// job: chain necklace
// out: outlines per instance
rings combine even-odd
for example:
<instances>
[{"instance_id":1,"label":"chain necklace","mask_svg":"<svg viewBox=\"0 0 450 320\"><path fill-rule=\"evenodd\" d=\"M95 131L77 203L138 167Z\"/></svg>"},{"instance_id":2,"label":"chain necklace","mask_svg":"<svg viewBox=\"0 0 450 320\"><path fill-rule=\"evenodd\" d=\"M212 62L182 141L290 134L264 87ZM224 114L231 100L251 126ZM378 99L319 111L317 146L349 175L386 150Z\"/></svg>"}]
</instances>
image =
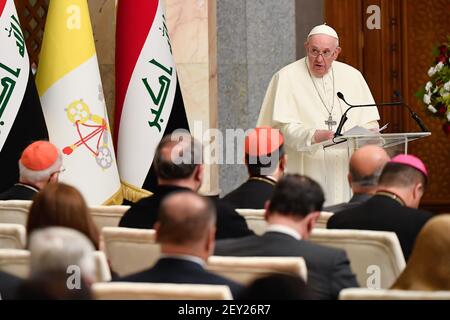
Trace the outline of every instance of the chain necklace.
<instances>
[{"instance_id":1,"label":"chain necklace","mask_svg":"<svg viewBox=\"0 0 450 320\"><path fill-rule=\"evenodd\" d=\"M305 64L308 71L308 73L316 91L323 105L327 111L329 115L327 120L325 120L325 124L328 126L328 130L332 131L332 126L337 124L337 122L333 120L332 116L332 112L334 107L335 85L334 70L335 69L331 68L332 75L333 91L331 110L329 110L322 96L319 91L310 71L309 67L307 63L307 59L305 59ZM326 95L325 89L324 87L324 91ZM322 80L323 82L323 77Z\"/></svg>"}]
</instances>

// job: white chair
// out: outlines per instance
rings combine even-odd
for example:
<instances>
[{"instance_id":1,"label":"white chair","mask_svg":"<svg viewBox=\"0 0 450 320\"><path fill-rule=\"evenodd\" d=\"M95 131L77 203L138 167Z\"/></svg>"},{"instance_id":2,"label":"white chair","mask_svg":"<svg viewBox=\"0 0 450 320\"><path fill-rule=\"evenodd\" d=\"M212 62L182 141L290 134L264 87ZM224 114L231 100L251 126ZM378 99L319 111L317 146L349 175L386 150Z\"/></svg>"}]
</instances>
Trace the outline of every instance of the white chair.
<instances>
[{"instance_id":1,"label":"white chair","mask_svg":"<svg viewBox=\"0 0 450 320\"><path fill-rule=\"evenodd\" d=\"M0 200L0 223L10 223L17 224L26 225L29 209L32 203L32 200Z\"/></svg>"},{"instance_id":2,"label":"white chair","mask_svg":"<svg viewBox=\"0 0 450 320\"><path fill-rule=\"evenodd\" d=\"M339 297L340 300L450 300L450 291L423 291L401 290L380 290L361 288L350 288L348 289L344 289L340 292Z\"/></svg>"},{"instance_id":3,"label":"white chair","mask_svg":"<svg viewBox=\"0 0 450 320\"><path fill-rule=\"evenodd\" d=\"M101 231L103 227L118 227L120 220L125 212L130 208L130 206L120 205L116 205L108 206L103 205L99 206L89 206L89 210L96 225L99 231Z\"/></svg>"},{"instance_id":4,"label":"white chair","mask_svg":"<svg viewBox=\"0 0 450 320\"><path fill-rule=\"evenodd\" d=\"M24 279L29 277L30 272L30 253L28 250L8 249L0 249L0 270L17 276ZM111 280L111 275L107 261L105 256L103 252L99 251L94 251L94 255L96 271L96 279L93 281L100 282L106 282Z\"/></svg>"},{"instance_id":5,"label":"white chair","mask_svg":"<svg viewBox=\"0 0 450 320\"><path fill-rule=\"evenodd\" d=\"M26 242L26 230L24 226L19 224L0 223L0 249L21 249L25 248Z\"/></svg>"},{"instance_id":6,"label":"white chair","mask_svg":"<svg viewBox=\"0 0 450 320\"><path fill-rule=\"evenodd\" d=\"M316 222L315 228L327 229L327 223L329 218L335 214L332 212L321 211L318 219Z\"/></svg>"},{"instance_id":7,"label":"white chair","mask_svg":"<svg viewBox=\"0 0 450 320\"><path fill-rule=\"evenodd\" d=\"M95 298L101 300L124 300L126 299L141 300L145 299L150 300L232 300L232 295L228 286L222 285L187 284L157 283L140 283L118 282L112 283L96 283L91 288Z\"/></svg>"},{"instance_id":8,"label":"white chair","mask_svg":"<svg viewBox=\"0 0 450 320\"><path fill-rule=\"evenodd\" d=\"M121 227L104 227L102 230L102 242L101 246L105 252L113 271L117 272L119 276L123 276L138 272L150 267L158 260L160 253L159 245L155 241L155 231L148 229L120 228Z\"/></svg>"},{"instance_id":9,"label":"white chair","mask_svg":"<svg viewBox=\"0 0 450 320\"><path fill-rule=\"evenodd\" d=\"M249 228L250 229L254 231L257 235L261 235L266 231L267 227L267 223L265 219L264 214L265 210L263 209L236 209L236 210L240 215L244 217Z\"/></svg>"},{"instance_id":10,"label":"white chair","mask_svg":"<svg viewBox=\"0 0 450 320\"><path fill-rule=\"evenodd\" d=\"M332 247L343 249L347 252L353 272L354 272L361 287L371 286L369 287L389 288L405 267L405 260L396 234L392 232L356 230L342 230L314 229L311 235L310 240L315 243Z\"/></svg>"},{"instance_id":11,"label":"white chair","mask_svg":"<svg viewBox=\"0 0 450 320\"><path fill-rule=\"evenodd\" d=\"M105 253L102 251L95 251L94 254L95 263L96 267L96 282L107 282L111 281L111 274L107 259Z\"/></svg>"},{"instance_id":12,"label":"white chair","mask_svg":"<svg viewBox=\"0 0 450 320\"><path fill-rule=\"evenodd\" d=\"M301 277L306 283L307 277L307 269L304 259L300 257L240 257L210 256L205 269L233 280L244 285L248 285L254 280L261 277L266 276L272 273L282 273L289 274Z\"/></svg>"},{"instance_id":13,"label":"white chair","mask_svg":"<svg viewBox=\"0 0 450 320\"><path fill-rule=\"evenodd\" d=\"M23 279L27 278L29 275L29 268L30 254L28 250L10 249L0 249L0 271L6 272L16 276Z\"/></svg>"}]
</instances>

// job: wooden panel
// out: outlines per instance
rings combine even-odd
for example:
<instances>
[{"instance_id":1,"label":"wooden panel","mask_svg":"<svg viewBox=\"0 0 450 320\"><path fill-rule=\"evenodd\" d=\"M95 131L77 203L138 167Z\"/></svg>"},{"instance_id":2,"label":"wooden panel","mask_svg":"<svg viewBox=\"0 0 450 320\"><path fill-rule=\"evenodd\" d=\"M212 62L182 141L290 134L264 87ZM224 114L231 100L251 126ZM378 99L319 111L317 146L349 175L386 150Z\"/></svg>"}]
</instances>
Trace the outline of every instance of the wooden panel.
<instances>
[{"instance_id":1,"label":"wooden panel","mask_svg":"<svg viewBox=\"0 0 450 320\"><path fill-rule=\"evenodd\" d=\"M403 2L404 21L403 26L405 31L404 44L405 52L403 61L404 85L407 93L406 97L410 105L418 114L432 133L431 137L412 143L409 151L415 154L424 160L430 170L430 184L422 203L426 207L442 212L450 212L450 136L442 132L443 121L426 114L424 105L413 96L428 80L427 72L433 61L432 48L439 43L443 43L450 32L449 22L450 0L435 0L431 1L421 0L408 0ZM405 131L418 131L415 123L407 120Z\"/></svg>"},{"instance_id":2,"label":"wooden panel","mask_svg":"<svg viewBox=\"0 0 450 320\"><path fill-rule=\"evenodd\" d=\"M42 41L49 0L15 0L16 7L21 25L24 35L31 64L37 64Z\"/></svg>"}]
</instances>

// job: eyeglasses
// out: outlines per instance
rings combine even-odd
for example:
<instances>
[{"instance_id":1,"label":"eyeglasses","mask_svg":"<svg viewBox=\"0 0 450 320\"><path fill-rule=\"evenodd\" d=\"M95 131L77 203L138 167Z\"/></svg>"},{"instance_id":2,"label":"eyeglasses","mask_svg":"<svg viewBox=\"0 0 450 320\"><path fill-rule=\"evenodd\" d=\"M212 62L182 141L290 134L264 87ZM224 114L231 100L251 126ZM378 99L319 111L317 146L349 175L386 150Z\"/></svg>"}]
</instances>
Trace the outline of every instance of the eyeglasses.
<instances>
[{"instance_id":1,"label":"eyeglasses","mask_svg":"<svg viewBox=\"0 0 450 320\"><path fill-rule=\"evenodd\" d=\"M60 170L53 172L52 175L57 174L58 174L62 173L66 171L66 168L62 166L61 166Z\"/></svg>"},{"instance_id":2,"label":"eyeglasses","mask_svg":"<svg viewBox=\"0 0 450 320\"><path fill-rule=\"evenodd\" d=\"M330 58L335 52L335 50L331 51L332 50L327 49L323 51L321 51L316 48L308 48L308 54L315 58L322 54L323 58Z\"/></svg>"}]
</instances>

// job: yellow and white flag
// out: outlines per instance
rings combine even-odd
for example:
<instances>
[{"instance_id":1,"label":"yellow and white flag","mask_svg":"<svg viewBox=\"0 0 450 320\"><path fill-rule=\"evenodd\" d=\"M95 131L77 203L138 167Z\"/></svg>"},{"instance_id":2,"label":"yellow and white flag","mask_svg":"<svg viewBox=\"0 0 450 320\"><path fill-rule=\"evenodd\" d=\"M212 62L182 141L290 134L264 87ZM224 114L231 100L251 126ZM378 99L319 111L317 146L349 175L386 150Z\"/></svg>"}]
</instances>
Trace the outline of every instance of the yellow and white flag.
<instances>
[{"instance_id":1,"label":"yellow and white flag","mask_svg":"<svg viewBox=\"0 0 450 320\"><path fill-rule=\"evenodd\" d=\"M59 147L63 151L65 172L60 175L60 181L70 184L78 188L82 193L89 205L110 204L118 204L122 202L121 186L116 163L97 59L88 7L87 0L50 0L39 64L36 79L37 86L48 129L50 141Z\"/></svg>"}]
</instances>

